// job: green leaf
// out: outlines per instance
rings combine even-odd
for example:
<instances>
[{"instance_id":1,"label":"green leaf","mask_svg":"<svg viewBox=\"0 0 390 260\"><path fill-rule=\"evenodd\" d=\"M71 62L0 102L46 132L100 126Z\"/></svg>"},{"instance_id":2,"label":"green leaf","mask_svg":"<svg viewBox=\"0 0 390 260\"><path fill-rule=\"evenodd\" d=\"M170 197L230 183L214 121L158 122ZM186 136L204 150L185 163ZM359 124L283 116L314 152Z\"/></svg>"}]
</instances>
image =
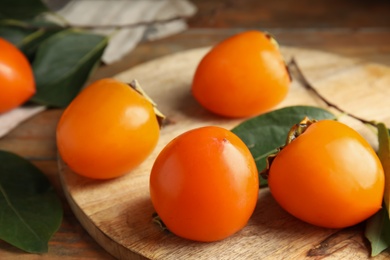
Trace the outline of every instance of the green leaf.
<instances>
[{"instance_id":1,"label":"green leaf","mask_svg":"<svg viewBox=\"0 0 390 260\"><path fill-rule=\"evenodd\" d=\"M390 186L389 182L390 178L390 143L389 130L384 123L377 123L378 135L378 143L379 141L378 156L384 169L385 177L385 187L383 200L384 202L383 208L379 211L373 216L367 220L366 226L365 233L366 238L370 241L371 245L371 255L375 256L379 254L390 246L390 221L389 217L390 209Z\"/></svg>"},{"instance_id":2,"label":"green leaf","mask_svg":"<svg viewBox=\"0 0 390 260\"><path fill-rule=\"evenodd\" d=\"M31 60L33 59L39 45L45 40L52 35L63 29L56 24L50 22L40 21L41 22L35 21L26 22L11 20L4 20L0 22L0 37L4 38L12 43L16 46Z\"/></svg>"},{"instance_id":3,"label":"green leaf","mask_svg":"<svg viewBox=\"0 0 390 260\"><path fill-rule=\"evenodd\" d=\"M390 182L389 184L390 178L390 139L388 130L385 124L381 123L377 123L378 135L378 139L379 143L378 156L380 160L384 170L385 176L385 181L384 200L387 212L390 216Z\"/></svg>"},{"instance_id":4,"label":"green leaf","mask_svg":"<svg viewBox=\"0 0 390 260\"><path fill-rule=\"evenodd\" d=\"M100 61L101 57L108 42L108 38L99 35L86 33L74 30L65 30L50 37L39 46L33 65L33 69L35 76L37 87L37 94L30 100L36 103L49 106L64 107L70 103L85 83L91 73Z\"/></svg>"},{"instance_id":5,"label":"green leaf","mask_svg":"<svg viewBox=\"0 0 390 260\"><path fill-rule=\"evenodd\" d=\"M28 161L14 154L0 150L0 205L1 209L0 218L0 239L5 241L25 251L33 253L40 253L47 252L48 248L48 241L57 230L61 223L63 214L60 200L46 177L41 171Z\"/></svg>"},{"instance_id":6,"label":"green leaf","mask_svg":"<svg viewBox=\"0 0 390 260\"><path fill-rule=\"evenodd\" d=\"M32 30L28 30L20 28L21 27L8 26L4 24L1 23L0 26L0 37L5 39L13 44L18 47L22 44L21 43L25 37L32 33Z\"/></svg>"},{"instance_id":7,"label":"green leaf","mask_svg":"<svg viewBox=\"0 0 390 260\"><path fill-rule=\"evenodd\" d=\"M289 131L293 125L298 123L307 116L309 118L318 120L325 119L335 119L334 115L328 111L317 107L305 106L294 106L290 107L287 107L264 114L248 120L233 128L232 131L241 138L251 151L253 157L254 157L259 171L263 170L266 166L266 158L271 154L275 153L276 149L284 145ZM260 179L261 186L266 186L267 182L260 175L261 181Z\"/></svg>"},{"instance_id":8,"label":"green leaf","mask_svg":"<svg viewBox=\"0 0 390 260\"><path fill-rule=\"evenodd\" d=\"M377 212L377 213L367 220L366 224L365 233L366 238L370 241L371 247L371 256L375 256L379 254L390 246L390 222L388 212L383 208Z\"/></svg>"},{"instance_id":9,"label":"green leaf","mask_svg":"<svg viewBox=\"0 0 390 260\"><path fill-rule=\"evenodd\" d=\"M44 12L49 11L45 4L40 0L0 0L0 17L4 18L17 19L25 20L26 19L30 19Z\"/></svg>"}]
</instances>

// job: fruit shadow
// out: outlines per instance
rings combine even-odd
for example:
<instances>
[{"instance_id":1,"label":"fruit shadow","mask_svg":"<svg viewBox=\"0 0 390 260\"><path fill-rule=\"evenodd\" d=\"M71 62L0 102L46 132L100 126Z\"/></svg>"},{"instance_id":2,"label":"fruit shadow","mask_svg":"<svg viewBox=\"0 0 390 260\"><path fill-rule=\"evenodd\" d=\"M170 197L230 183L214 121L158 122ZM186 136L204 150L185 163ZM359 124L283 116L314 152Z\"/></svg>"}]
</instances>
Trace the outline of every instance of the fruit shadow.
<instances>
[{"instance_id":1,"label":"fruit shadow","mask_svg":"<svg viewBox=\"0 0 390 260\"><path fill-rule=\"evenodd\" d=\"M256 247L260 243L264 243L275 246L280 250L287 251L292 250L304 255L322 256L326 254L331 254L337 251L343 251L345 246L356 248L362 248L362 243L359 237L361 232L355 226L350 229L340 230L327 229L314 226L301 221L289 214L281 208L273 198L267 187L263 188L260 193L257 205L246 227L235 234L221 241L206 243L190 241L176 236L168 231L162 230L160 226L153 222L154 209L149 197L145 196L136 200L127 208L126 229L121 232L127 232L127 240L123 240L125 246L141 255L148 257L153 257L152 252L156 252L160 256L174 252L181 250L197 255L201 255L209 250L219 250L219 244L223 244L225 248L233 248L237 249L237 243L245 247ZM269 252L271 255L276 249L271 248ZM147 247L141 246L135 248L134 245L147 245ZM297 246L298 248L291 248Z\"/></svg>"},{"instance_id":2,"label":"fruit shadow","mask_svg":"<svg viewBox=\"0 0 390 260\"><path fill-rule=\"evenodd\" d=\"M256 207L251 217L249 224L255 226L256 229L263 230L263 229L270 230L274 233L280 232L284 234L293 233L295 234L305 232L308 230L311 232L318 230L320 232L328 229L313 226L296 218L287 212L276 202L268 188L261 188L261 189Z\"/></svg>"},{"instance_id":3,"label":"fruit shadow","mask_svg":"<svg viewBox=\"0 0 390 260\"><path fill-rule=\"evenodd\" d=\"M283 210L274 199L271 193L268 188L261 188L261 189L256 207L252 215L250 220L250 224L257 226L261 229L271 229L274 231L281 230L289 232L286 228L286 223L293 223L293 225L305 225L304 223L298 220Z\"/></svg>"},{"instance_id":4,"label":"fruit shadow","mask_svg":"<svg viewBox=\"0 0 390 260\"><path fill-rule=\"evenodd\" d=\"M321 258L328 255L338 254L343 255L340 251L347 250L356 249L365 254L367 246L362 234L362 225L357 225L341 229L333 229L320 227L309 224L298 219L288 213L276 202L268 188L263 188L260 193L258 201L254 212L248 224L249 228L244 228L241 232L245 237L250 235L262 237L267 240L270 244L274 244L279 248L285 248L282 250L291 250L296 251L299 247L300 253L308 256ZM245 234L246 231L250 234Z\"/></svg>"},{"instance_id":5,"label":"fruit shadow","mask_svg":"<svg viewBox=\"0 0 390 260\"><path fill-rule=\"evenodd\" d=\"M187 85L184 85L178 89L181 89L175 93L175 98L171 105L172 112L173 111L182 117L188 118L192 120L202 121L224 122L230 119L224 118L209 111L199 104L193 96L191 92L191 87Z\"/></svg>"}]
</instances>

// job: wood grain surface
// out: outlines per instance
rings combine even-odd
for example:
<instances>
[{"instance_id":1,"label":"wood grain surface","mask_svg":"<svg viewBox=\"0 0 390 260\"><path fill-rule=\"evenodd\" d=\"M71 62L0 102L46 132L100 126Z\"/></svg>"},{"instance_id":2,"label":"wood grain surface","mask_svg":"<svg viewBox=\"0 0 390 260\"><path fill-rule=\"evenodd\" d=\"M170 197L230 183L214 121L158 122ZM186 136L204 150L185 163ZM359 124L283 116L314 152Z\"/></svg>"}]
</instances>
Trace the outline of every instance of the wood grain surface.
<instances>
[{"instance_id":1,"label":"wood grain surface","mask_svg":"<svg viewBox=\"0 0 390 260\"><path fill-rule=\"evenodd\" d=\"M90 82L101 78L110 77L150 60L189 49L213 45L225 38L243 30L252 29L266 30L273 34L282 46L298 47L318 51L325 51L346 58L356 59L369 63L373 63L390 67L390 0L319 0L314 2L309 0L291 0L269 1L245 0L236 1L232 0L191 0L198 8L196 15L189 20L189 29L182 33L151 42L146 41L139 44L136 49L121 60L109 66L101 65L91 78ZM49 242L49 252L40 255L28 254L0 240L0 259L21 259L25 260L46 259L105 259L115 259L95 242L94 238L87 233L73 213L63 191L58 174L55 130L57 122L63 110L51 108L24 122L6 136L0 139L0 149L13 152L31 161L49 178L62 200L64 211L64 218L60 228ZM314 259L324 259L329 252L341 250L347 246L351 248L366 248L361 235L361 227L337 232L316 245L309 255ZM360 258L367 258L367 254L359 253ZM336 259L331 256L326 259ZM266 258L260 256L255 259Z\"/></svg>"},{"instance_id":2,"label":"wood grain surface","mask_svg":"<svg viewBox=\"0 0 390 260\"><path fill-rule=\"evenodd\" d=\"M390 24L390 17L388 13L390 6L390 2L386 0L341 0L314 1L306 0L258 1L248 0L215 0L213 1L203 0L194 1L199 9L198 13L193 17L189 21L191 27L206 28L254 27L280 28L287 26L292 29L301 29L310 27L320 29L339 28L369 28L388 27Z\"/></svg>"},{"instance_id":3,"label":"wood grain surface","mask_svg":"<svg viewBox=\"0 0 390 260\"><path fill-rule=\"evenodd\" d=\"M282 210L273 199L267 188L261 189L257 206L247 226L236 234L222 241L213 243L200 243L188 241L162 231L152 221L153 208L150 201L148 184L150 169L159 151L174 137L187 130L206 125L218 125L230 129L242 121L222 118L209 113L196 103L190 92L192 76L198 63L209 48L200 48L171 55L137 66L116 76L120 80L129 82L133 79L138 79L144 89L158 104L160 110L168 116L170 123L162 129L160 140L154 152L143 164L127 175L113 180L105 181L95 181L74 174L60 159L59 163L61 183L66 197L73 211L84 227L97 242L110 253L120 259L278 259L294 259L309 258L320 259L326 257L330 259L367 259L369 255L369 247L362 233L363 225L356 226L341 230L319 228L299 221ZM323 95L342 107L346 111L367 119L381 121L390 125L390 104L386 98L390 93L390 68L383 65L322 52L283 46L282 51L287 61L294 56L309 79ZM278 107L293 105L313 105L323 107L323 103L297 83L293 82L287 98ZM344 116L340 120L354 127L375 146L376 140L373 133L359 122ZM390 253L383 253L377 259L384 259L390 257Z\"/></svg>"}]
</instances>

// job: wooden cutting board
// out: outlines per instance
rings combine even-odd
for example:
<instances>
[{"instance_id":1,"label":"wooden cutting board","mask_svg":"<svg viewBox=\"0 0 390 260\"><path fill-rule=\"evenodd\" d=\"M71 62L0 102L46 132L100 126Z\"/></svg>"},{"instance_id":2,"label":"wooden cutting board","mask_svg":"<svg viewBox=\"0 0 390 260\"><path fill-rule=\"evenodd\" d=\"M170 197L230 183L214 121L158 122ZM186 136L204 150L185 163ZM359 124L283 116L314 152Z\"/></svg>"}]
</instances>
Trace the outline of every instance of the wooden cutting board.
<instances>
[{"instance_id":1,"label":"wooden cutting board","mask_svg":"<svg viewBox=\"0 0 390 260\"><path fill-rule=\"evenodd\" d=\"M85 228L98 243L114 256L121 259L300 259L305 257L319 259L326 257L330 259L365 259L369 257L369 248L362 234L363 225L341 230L319 228L299 221L282 210L273 199L267 188L261 189L256 209L247 226L239 232L223 241L212 243L201 243L188 241L162 231L152 221L153 208L150 200L148 183L151 167L158 153L171 139L187 130L204 125L218 125L230 129L242 121L221 118L211 114L198 105L191 95L190 88L193 74L198 63L209 48L201 48L171 55L143 64L117 75L118 79L128 82L136 78L145 90L158 104L160 110L169 118L170 123L161 130L161 137L153 154L139 167L127 175L113 180L97 181L84 178L73 173L63 162L59 160L60 175L65 194L75 214ZM353 59L316 51L286 47L281 49L287 61L294 56L309 79L322 94L347 111L366 119L382 121L390 125L390 68L382 65L369 63L363 60ZM294 81L287 98L278 107L293 105L312 105L325 107L321 101ZM371 130L356 121L344 116L341 120L357 129L375 146L377 141ZM377 259L390 258L390 253L382 253Z\"/></svg>"}]
</instances>

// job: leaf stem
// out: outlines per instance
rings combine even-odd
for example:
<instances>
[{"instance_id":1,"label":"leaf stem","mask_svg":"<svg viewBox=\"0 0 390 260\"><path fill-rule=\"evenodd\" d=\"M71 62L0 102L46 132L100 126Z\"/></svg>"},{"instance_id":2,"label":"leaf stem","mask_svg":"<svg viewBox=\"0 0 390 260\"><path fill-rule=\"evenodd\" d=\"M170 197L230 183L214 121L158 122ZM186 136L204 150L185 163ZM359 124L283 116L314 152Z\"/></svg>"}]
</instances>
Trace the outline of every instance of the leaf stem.
<instances>
[{"instance_id":1,"label":"leaf stem","mask_svg":"<svg viewBox=\"0 0 390 260\"><path fill-rule=\"evenodd\" d=\"M320 94L319 92L307 79L300 68L294 57L293 56L288 64L288 67L291 74L293 74L298 81L308 90L312 91L318 98L328 106L333 108L344 114L353 118L365 124L367 124L373 126L377 126L374 122L366 120L362 118L347 112L334 103L330 101Z\"/></svg>"},{"instance_id":2,"label":"leaf stem","mask_svg":"<svg viewBox=\"0 0 390 260\"><path fill-rule=\"evenodd\" d=\"M54 17L64 24L66 26L70 27L69 22L61 15L56 12L51 11L49 12L48 13L48 14Z\"/></svg>"}]
</instances>

